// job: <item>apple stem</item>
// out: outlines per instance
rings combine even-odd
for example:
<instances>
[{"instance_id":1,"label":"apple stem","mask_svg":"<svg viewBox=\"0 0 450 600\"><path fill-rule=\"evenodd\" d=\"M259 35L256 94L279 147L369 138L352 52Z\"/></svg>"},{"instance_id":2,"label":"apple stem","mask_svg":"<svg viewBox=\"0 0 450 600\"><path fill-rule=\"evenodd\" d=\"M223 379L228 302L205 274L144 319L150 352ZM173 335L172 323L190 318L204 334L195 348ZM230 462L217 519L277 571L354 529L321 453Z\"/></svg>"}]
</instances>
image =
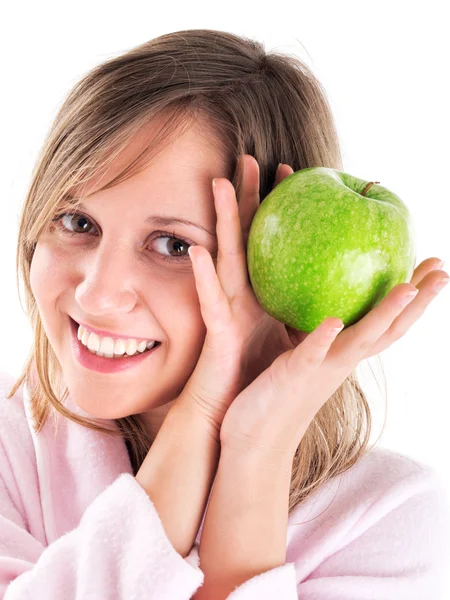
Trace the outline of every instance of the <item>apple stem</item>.
<instances>
[{"instance_id":1,"label":"apple stem","mask_svg":"<svg viewBox=\"0 0 450 600\"><path fill-rule=\"evenodd\" d=\"M361 193L362 196L366 196L365 195L372 185L381 183L379 182L369 182Z\"/></svg>"}]
</instances>

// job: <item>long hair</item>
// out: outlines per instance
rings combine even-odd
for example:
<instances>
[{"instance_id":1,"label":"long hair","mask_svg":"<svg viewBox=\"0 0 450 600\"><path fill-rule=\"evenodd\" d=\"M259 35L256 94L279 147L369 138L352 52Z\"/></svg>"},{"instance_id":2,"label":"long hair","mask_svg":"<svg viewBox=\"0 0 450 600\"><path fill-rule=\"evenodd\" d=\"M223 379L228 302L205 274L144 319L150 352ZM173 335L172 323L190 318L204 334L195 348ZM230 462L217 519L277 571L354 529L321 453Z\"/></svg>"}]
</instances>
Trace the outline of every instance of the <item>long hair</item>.
<instances>
[{"instance_id":1,"label":"long hair","mask_svg":"<svg viewBox=\"0 0 450 600\"><path fill-rule=\"evenodd\" d=\"M118 154L155 118L165 115L164 126L139 156L101 190L108 188L129 177L145 165L154 151L196 122L205 126L205 144L210 140L222 154L228 166L228 177L235 188L239 200L243 174L238 159L243 153L255 156L260 168L260 196L263 200L271 190L278 163L287 163L296 171L307 167L322 166L343 170L337 131L324 89L308 67L297 57L275 52L266 52L262 43L217 30L195 29L171 33L157 37L95 67L76 84L63 103L51 125L36 163L21 214L16 261L17 276L23 279L27 315L31 322L34 341L21 374L9 394L10 399L23 382L29 387L35 430L39 432L49 416L57 411L72 421L106 434L123 436L135 474L152 444L138 414L113 420L116 428L74 414L62 404L70 391L62 385L61 367L46 335L30 284L30 267L38 238L72 188L85 185L93 176L103 173ZM354 371L316 414L299 445L293 461L289 511L330 478L349 469L367 450L372 424L369 404Z\"/></svg>"}]
</instances>

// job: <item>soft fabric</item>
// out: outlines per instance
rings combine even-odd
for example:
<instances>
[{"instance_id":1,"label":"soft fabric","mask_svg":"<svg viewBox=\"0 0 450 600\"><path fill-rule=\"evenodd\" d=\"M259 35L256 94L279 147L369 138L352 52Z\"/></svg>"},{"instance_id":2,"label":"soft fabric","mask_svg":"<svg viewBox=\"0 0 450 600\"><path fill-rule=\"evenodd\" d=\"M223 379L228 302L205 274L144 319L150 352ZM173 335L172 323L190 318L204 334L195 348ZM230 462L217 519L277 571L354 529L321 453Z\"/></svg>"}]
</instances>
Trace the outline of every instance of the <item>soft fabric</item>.
<instances>
[{"instance_id":1,"label":"soft fabric","mask_svg":"<svg viewBox=\"0 0 450 600\"><path fill-rule=\"evenodd\" d=\"M151 499L135 480L124 440L96 432L57 415L58 427L50 418L39 435L33 430L28 390L22 385L12 399L5 398L15 379L9 374L0 372L0 600L163 600L188 600L204 582L198 552L203 522L191 552L184 559L171 545ZM450 503L440 476L433 468L401 454L379 447L371 450L353 467L325 484L289 515L286 564L256 576L236 588L229 596L229 600L444 600L450 599L448 575L450 564ZM79 415L90 417L72 402L69 396L64 405Z\"/></svg>"}]
</instances>

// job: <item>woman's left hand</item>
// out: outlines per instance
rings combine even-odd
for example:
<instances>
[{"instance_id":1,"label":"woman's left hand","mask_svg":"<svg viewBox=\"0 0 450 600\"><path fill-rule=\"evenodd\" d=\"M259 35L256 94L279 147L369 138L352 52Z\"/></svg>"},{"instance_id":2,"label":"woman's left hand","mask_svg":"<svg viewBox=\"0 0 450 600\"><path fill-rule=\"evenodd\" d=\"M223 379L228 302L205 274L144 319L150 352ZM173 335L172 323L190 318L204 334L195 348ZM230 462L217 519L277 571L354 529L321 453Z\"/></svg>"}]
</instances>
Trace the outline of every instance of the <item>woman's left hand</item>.
<instances>
[{"instance_id":1,"label":"woman's left hand","mask_svg":"<svg viewBox=\"0 0 450 600\"><path fill-rule=\"evenodd\" d=\"M267 456L280 456L292 459L305 432L315 415L361 361L383 351L405 334L436 296L433 285L448 274L431 268L433 259L428 259L417 267L410 283L396 285L379 304L355 324L339 332L331 332L335 326L342 326L342 321L334 317L327 318L314 330L300 341L298 345L282 354L233 400L225 415L220 432L221 445L245 452L262 452ZM420 290L412 302L406 300L407 293L416 289Z\"/></svg>"}]
</instances>

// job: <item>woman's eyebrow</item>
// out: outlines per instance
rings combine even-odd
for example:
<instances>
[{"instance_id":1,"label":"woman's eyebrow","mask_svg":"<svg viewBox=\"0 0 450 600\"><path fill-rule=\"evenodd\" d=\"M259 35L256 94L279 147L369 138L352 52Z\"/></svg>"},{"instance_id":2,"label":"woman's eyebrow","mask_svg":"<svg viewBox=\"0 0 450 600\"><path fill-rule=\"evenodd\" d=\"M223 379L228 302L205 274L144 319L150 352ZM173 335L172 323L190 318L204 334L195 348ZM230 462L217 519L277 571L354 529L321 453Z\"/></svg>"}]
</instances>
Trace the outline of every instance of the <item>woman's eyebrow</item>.
<instances>
[{"instance_id":1,"label":"woman's eyebrow","mask_svg":"<svg viewBox=\"0 0 450 600\"><path fill-rule=\"evenodd\" d=\"M173 217L161 215L149 215L145 220L146 224L152 222L164 226L170 225L174 223L178 223L190 225L200 229L204 231L213 237L217 238L216 234L208 230L202 226L192 221L185 219L177 217Z\"/></svg>"}]
</instances>

